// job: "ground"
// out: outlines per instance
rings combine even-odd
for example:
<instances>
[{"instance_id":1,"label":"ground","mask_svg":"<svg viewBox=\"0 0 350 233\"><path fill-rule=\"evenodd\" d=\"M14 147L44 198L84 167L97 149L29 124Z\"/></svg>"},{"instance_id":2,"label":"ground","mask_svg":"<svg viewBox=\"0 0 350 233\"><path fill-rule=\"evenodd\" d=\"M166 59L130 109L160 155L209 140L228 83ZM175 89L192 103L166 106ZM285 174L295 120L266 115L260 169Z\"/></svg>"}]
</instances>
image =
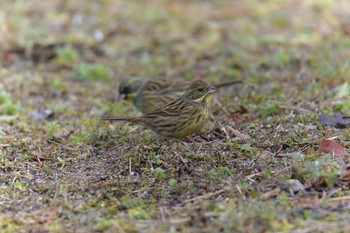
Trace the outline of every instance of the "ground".
<instances>
[{"instance_id":1,"label":"ground","mask_svg":"<svg viewBox=\"0 0 350 233\"><path fill-rule=\"evenodd\" d=\"M102 0L98 1L0 1L0 185L0 232L170 232L350 232L350 177L348 159L350 131L346 116L350 116L350 23L350 2L346 0L334 1L330 0L164 1L157 0L135 1ZM100 122L100 116L135 116L140 115L129 102L117 102L119 79L132 76L163 78L202 79L212 84L241 78L245 83L221 89L217 97L223 107L215 110L212 119L202 131L193 137L202 138L201 142L192 143L169 139L160 140L143 127L120 123ZM332 120L321 120L325 116Z\"/></svg>"}]
</instances>

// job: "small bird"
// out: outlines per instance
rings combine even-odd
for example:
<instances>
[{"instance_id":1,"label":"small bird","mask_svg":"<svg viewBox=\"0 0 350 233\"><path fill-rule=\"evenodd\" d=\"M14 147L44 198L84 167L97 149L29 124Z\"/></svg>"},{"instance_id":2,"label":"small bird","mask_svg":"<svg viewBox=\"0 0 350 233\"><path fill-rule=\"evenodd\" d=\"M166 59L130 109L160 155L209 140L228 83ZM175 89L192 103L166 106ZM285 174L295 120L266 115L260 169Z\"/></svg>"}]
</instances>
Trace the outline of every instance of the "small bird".
<instances>
[{"instance_id":1,"label":"small bird","mask_svg":"<svg viewBox=\"0 0 350 233\"><path fill-rule=\"evenodd\" d=\"M193 82L182 96L174 101L139 117L129 118L105 118L101 120L116 121L125 121L137 124L141 124L154 131L157 135L176 138L183 138L200 130L208 120L210 116L210 103L212 98L212 94L218 91L218 88L211 86L203 81L199 80Z\"/></svg>"},{"instance_id":2,"label":"small bird","mask_svg":"<svg viewBox=\"0 0 350 233\"><path fill-rule=\"evenodd\" d=\"M183 80L173 79L155 79L136 77L126 78L121 80L119 87L119 96L118 100L123 99L132 102L137 109L143 113L147 113L153 110L161 107L177 99L183 95L191 82ZM242 80L235 80L215 85L218 88L235 84L242 83Z\"/></svg>"}]
</instances>

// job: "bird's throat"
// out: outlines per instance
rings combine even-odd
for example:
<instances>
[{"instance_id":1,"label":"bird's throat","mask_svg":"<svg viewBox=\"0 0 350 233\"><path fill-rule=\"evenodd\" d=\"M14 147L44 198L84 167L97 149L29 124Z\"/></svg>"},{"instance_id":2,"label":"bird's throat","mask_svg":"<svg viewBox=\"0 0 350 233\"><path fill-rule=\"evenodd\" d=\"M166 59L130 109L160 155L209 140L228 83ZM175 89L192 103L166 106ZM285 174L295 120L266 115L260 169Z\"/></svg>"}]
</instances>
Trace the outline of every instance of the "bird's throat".
<instances>
[{"instance_id":1,"label":"bird's throat","mask_svg":"<svg viewBox=\"0 0 350 233\"><path fill-rule=\"evenodd\" d=\"M193 101L198 103L207 105L210 104L212 98L212 94L209 93L201 97L194 100Z\"/></svg>"}]
</instances>

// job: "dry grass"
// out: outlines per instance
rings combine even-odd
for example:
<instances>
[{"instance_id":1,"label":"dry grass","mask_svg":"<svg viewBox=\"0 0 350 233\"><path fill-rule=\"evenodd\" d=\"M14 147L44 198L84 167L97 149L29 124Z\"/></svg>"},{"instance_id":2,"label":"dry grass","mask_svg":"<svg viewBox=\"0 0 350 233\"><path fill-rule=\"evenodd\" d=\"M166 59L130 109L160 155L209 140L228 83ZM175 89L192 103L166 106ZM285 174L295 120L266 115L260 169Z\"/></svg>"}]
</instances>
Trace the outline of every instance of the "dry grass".
<instances>
[{"instance_id":1,"label":"dry grass","mask_svg":"<svg viewBox=\"0 0 350 233\"><path fill-rule=\"evenodd\" d=\"M348 157L316 153L318 141L323 138L334 138L349 151L349 130L322 126L318 121L318 114L340 112L349 115L350 103L348 86L350 73L349 22L350 5L348 1L271 1L155 1L96 1L88 4L83 1L16 1L0 3L0 80L0 228L2 232L187 232L349 232L349 180ZM199 77L210 82L217 82L239 77L245 79L245 84L221 90L218 98L224 107L202 133L206 143L187 143L169 140L160 142L148 131L136 126L116 123L112 125L99 122L99 117L104 114L133 116L138 114L130 104L123 102L116 103L118 82L121 78L135 75L147 77L160 77L193 79ZM251 137L241 141L236 130Z\"/></svg>"}]
</instances>

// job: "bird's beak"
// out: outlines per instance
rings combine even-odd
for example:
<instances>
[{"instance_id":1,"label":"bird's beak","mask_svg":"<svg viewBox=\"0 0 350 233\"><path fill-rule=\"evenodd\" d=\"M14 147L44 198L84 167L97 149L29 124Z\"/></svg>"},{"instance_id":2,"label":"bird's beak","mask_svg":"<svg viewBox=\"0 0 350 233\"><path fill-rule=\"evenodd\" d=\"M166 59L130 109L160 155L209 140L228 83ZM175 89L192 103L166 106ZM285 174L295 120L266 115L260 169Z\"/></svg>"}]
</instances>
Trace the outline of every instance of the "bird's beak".
<instances>
[{"instance_id":1,"label":"bird's beak","mask_svg":"<svg viewBox=\"0 0 350 233\"><path fill-rule=\"evenodd\" d=\"M117 102L121 101L122 100L126 99L127 95L126 97L126 94L120 94L118 97Z\"/></svg>"},{"instance_id":2,"label":"bird's beak","mask_svg":"<svg viewBox=\"0 0 350 233\"><path fill-rule=\"evenodd\" d=\"M219 91L219 89L215 87L211 86L208 91L209 94L211 94Z\"/></svg>"}]
</instances>

